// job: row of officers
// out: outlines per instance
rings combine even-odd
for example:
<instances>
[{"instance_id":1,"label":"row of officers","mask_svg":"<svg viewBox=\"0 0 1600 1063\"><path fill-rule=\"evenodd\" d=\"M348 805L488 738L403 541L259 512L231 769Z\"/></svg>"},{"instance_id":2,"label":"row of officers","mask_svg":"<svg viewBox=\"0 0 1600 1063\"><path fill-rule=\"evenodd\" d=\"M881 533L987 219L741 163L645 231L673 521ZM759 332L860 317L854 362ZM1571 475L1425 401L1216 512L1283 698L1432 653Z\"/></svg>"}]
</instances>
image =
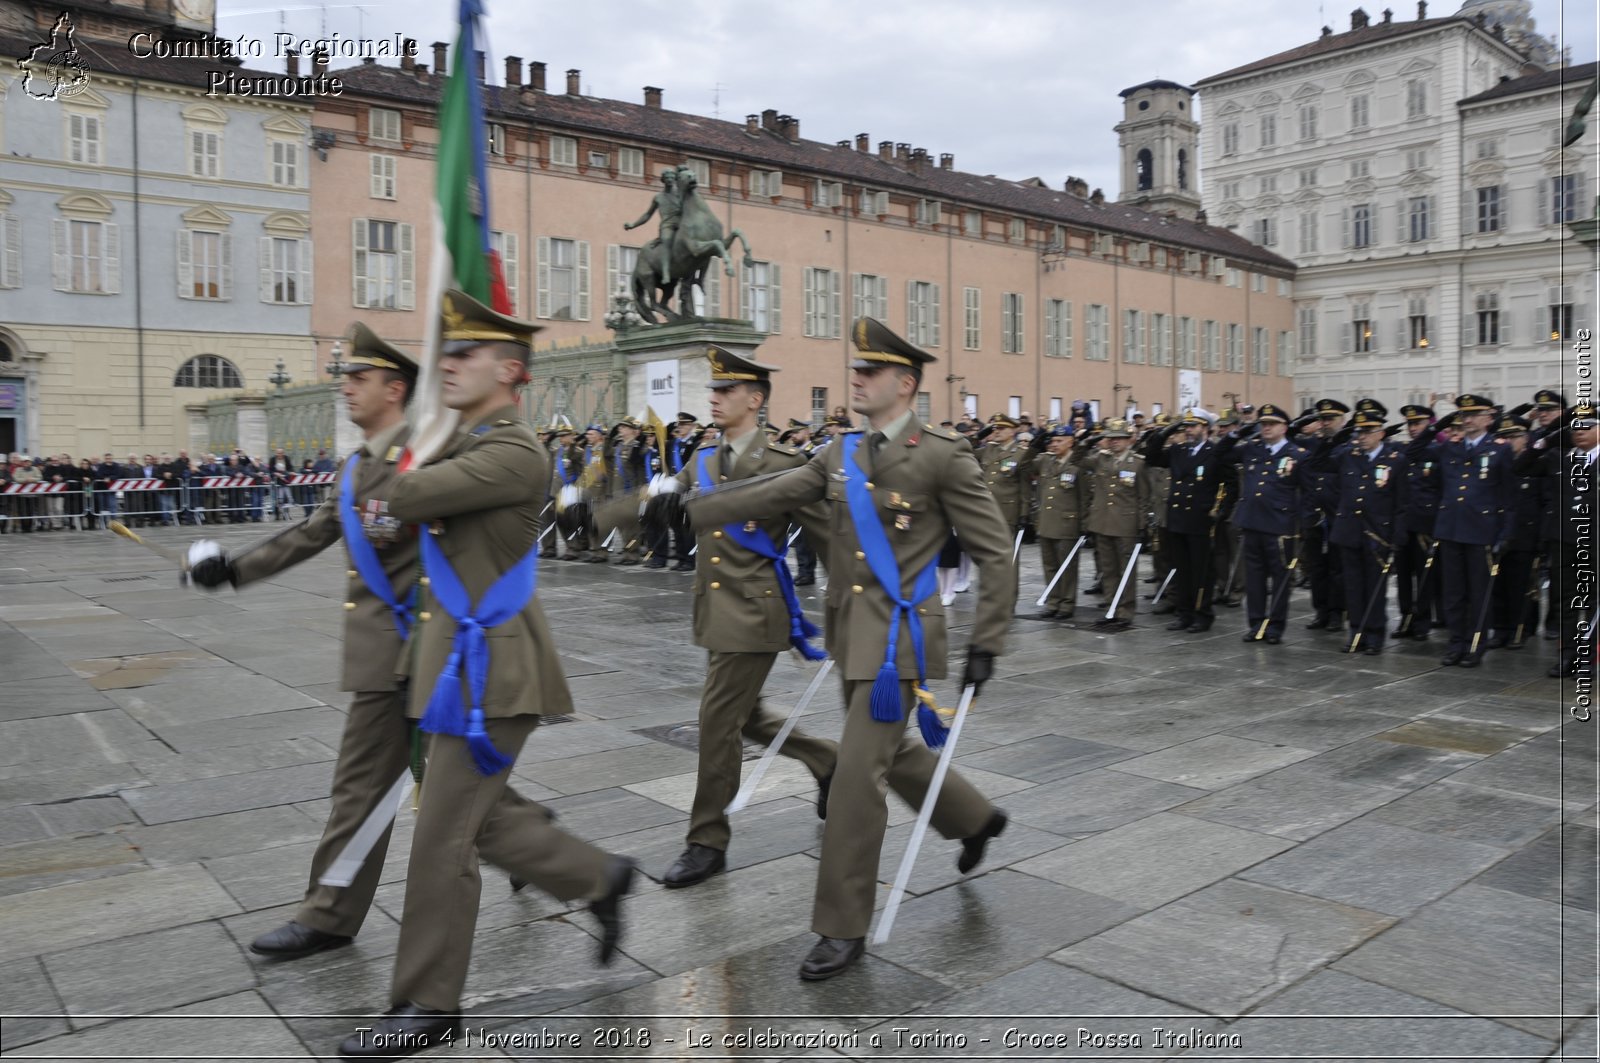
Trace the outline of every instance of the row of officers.
<instances>
[{"instance_id":1,"label":"row of officers","mask_svg":"<svg viewBox=\"0 0 1600 1063\"><path fill-rule=\"evenodd\" d=\"M995 415L977 452L989 487L1020 542L1036 536L1046 579L1056 574L1039 619L1072 618L1079 586L1077 549L1092 539L1098 571L1090 591L1112 598L1096 628L1113 631L1131 626L1137 596L1131 584L1139 552L1150 552L1169 630L1201 633L1214 626L1217 605L1237 605L1241 582L1247 617L1244 641L1278 645L1285 636L1290 586L1308 585L1315 614L1307 628L1347 633L1347 651L1380 654L1387 638L1427 640L1436 627L1448 632L1444 666L1476 667L1487 649L1517 649L1542 629L1561 643L1551 676L1573 675L1592 578L1596 410L1590 401L1570 405L1559 391L1541 388L1529 402L1507 410L1483 395L1463 394L1442 418L1427 406L1405 405L1396 424L1376 400L1320 399L1295 417L1273 404L1217 417L1199 408L1140 432L1119 418L1093 428L1056 425L1022 438L1016 419ZM1399 622L1390 630L1386 589L1392 577L1397 587ZM1541 618L1541 586L1549 592Z\"/></svg>"}]
</instances>

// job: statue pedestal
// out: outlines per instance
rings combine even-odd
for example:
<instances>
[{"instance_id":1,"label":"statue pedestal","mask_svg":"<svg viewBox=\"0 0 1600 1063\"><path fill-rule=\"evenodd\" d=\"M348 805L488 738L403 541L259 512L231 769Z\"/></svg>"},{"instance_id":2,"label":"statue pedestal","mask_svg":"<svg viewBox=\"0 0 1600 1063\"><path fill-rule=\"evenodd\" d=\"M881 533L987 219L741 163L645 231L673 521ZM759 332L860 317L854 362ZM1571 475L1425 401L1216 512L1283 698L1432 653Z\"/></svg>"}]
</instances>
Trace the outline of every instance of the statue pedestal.
<instances>
[{"instance_id":1,"label":"statue pedestal","mask_svg":"<svg viewBox=\"0 0 1600 1063\"><path fill-rule=\"evenodd\" d=\"M649 405L663 422L670 424L678 412L688 412L704 423L709 417L708 385L711 371L706 355L708 344L716 344L745 357L753 357L753 352L767 336L743 320L714 318L685 323L631 329L614 333L615 348L627 356L627 393L630 413L641 416Z\"/></svg>"}]
</instances>

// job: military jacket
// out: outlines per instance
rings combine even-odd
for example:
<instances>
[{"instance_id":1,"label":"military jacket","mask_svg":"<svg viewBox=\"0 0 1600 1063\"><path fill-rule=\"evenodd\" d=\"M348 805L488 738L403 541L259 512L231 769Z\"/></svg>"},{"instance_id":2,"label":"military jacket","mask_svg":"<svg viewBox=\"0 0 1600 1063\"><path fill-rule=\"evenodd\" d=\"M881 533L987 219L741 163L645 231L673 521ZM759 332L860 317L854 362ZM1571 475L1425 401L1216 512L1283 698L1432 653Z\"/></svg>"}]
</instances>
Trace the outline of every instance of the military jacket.
<instances>
[{"instance_id":1,"label":"military jacket","mask_svg":"<svg viewBox=\"0 0 1600 1063\"><path fill-rule=\"evenodd\" d=\"M641 438L626 442L619 440L606 449L607 472L610 478L609 488L613 496L638 490L648 483L645 441Z\"/></svg>"},{"instance_id":2,"label":"military jacket","mask_svg":"<svg viewBox=\"0 0 1600 1063\"><path fill-rule=\"evenodd\" d=\"M419 574L416 529L403 525L389 508L388 499L396 479L396 462L411 429L402 427L383 456L362 455L354 476L353 492L363 529L376 551L398 601L410 599ZM368 588L351 562L345 572L345 626L340 689L354 691L395 691L404 641L389 607ZM315 555L341 539L343 531L338 511L339 497L337 483L324 502L303 520L249 547L231 559L239 586L264 579ZM341 482L348 457L337 470Z\"/></svg>"},{"instance_id":3,"label":"military jacket","mask_svg":"<svg viewBox=\"0 0 1600 1063\"><path fill-rule=\"evenodd\" d=\"M1307 456L1305 448L1285 440L1275 455L1258 435L1236 442L1223 451L1222 460L1239 468L1239 498L1232 514L1232 524L1241 530L1283 536L1295 535L1299 488L1302 483L1302 463Z\"/></svg>"},{"instance_id":4,"label":"military jacket","mask_svg":"<svg viewBox=\"0 0 1600 1063\"><path fill-rule=\"evenodd\" d=\"M721 652L781 652L790 648L790 620L773 562L740 545L720 527L696 528L697 558L694 587L693 634L697 646ZM803 466L807 460L796 447L757 440L752 441L732 470L721 469L721 443L709 443L695 452L677 478L686 488L698 485L698 460L704 452L708 476L715 485ZM802 525L815 548L826 549L829 512L821 502L792 513L783 513L758 522L776 546L784 546L792 522Z\"/></svg>"},{"instance_id":5,"label":"military jacket","mask_svg":"<svg viewBox=\"0 0 1600 1063\"><path fill-rule=\"evenodd\" d=\"M1129 538L1138 536L1145 527L1150 506L1147 480L1140 475L1144 461L1130 446L1119 456L1106 449L1092 450L1080 445L1071 452L1070 461L1092 472L1092 483L1087 515L1087 530L1093 534Z\"/></svg>"},{"instance_id":6,"label":"military jacket","mask_svg":"<svg viewBox=\"0 0 1600 1063\"><path fill-rule=\"evenodd\" d=\"M1047 453L1039 456L1034 465L1038 506L1037 528L1039 537L1055 539L1075 539L1082 533L1081 522L1086 510L1087 478L1069 459L1070 453L1058 457Z\"/></svg>"},{"instance_id":7,"label":"military jacket","mask_svg":"<svg viewBox=\"0 0 1600 1063\"><path fill-rule=\"evenodd\" d=\"M1432 536L1442 491L1441 475L1438 460L1434 455L1419 451L1414 452L1407 445L1408 463L1407 468L1408 486L1404 519L1406 532Z\"/></svg>"},{"instance_id":8,"label":"military jacket","mask_svg":"<svg viewBox=\"0 0 1600 1063\"><path fill-rule=\"evenodd\" d=\"M982 569L971 645L1000 655L1014 604L1011 562L1012 537L968 443L957 434L912 421L896 438L887 440L874 460L864 437L853 459L868 475L876 511L898 562L902 595L909 594L923 568L936 561L953 527L965 551ZM827 646L847 680L874 680L885 655L893 601L869 570L847 504L842 445L832 445L819 452L807 464L773 480L689 499L688 512L696 529L714 529L733 520L762 520L823 502L828 510L828 586L825 627ZM944 609L937 591L914 606L924 626L926 675L930 680L946 678L948 642ZM908 625L900 624L896 663L903 681L916 679L917 667Z\"/></svg>"},{"instance_id":9,"label":"military jacket","mask_svg":"<svg viewBox=\"0 0 1600 1063\"><path fill-rule=\"evenodd\" d=\"M1338 485L1338 499L1330 530L1329 542L1337 546L1379 548L1385 551L1396 550L1404 530L1408 461L1402 447L1386 441L1379 446L1376 457L1351 443L1325 447L1307 463L1314 473L1335 475Z\"/></svg>"},{"instance_id":10,"label":"military jacket","mask_svg":"<svg viewBox=\"0 0 1600 1063\"><path fill-rule=\"evenodd\" d=\"M549 458L533 434L519 422L516 406L508 405L487 415L479 424L465 426L432 462L395 478L389 498L391 516L423 525L439 545L475 606L494 582L536 547ZM483 710L488 717L567 713L573 705L546 617L536 595L509 621L487 630L490 658ZM407 670L411 678L409 715L420 718L453 646L456 623L423 586ZM469 704L463 689L463 710Z\"/></svg>"},{"instance_id":11,"label":"military jacket","mask_svg":"<svg viewBox=\"0 0 1600 1063\"><path fill-rule=\"evenodd\" d=\"M1026 445L1015 440L1006 445L985 444L976 452L983 472L984 481L993 495L1008 526L1014 529L1018 526L1024 511L1023 504L1027 495L1035 453Z\"/></svg>"},{"instance_id":12,"label":"military jacket","mask_svg":"<svg viewBox=\"0 0 1600 1063\"><path fill-rule=\"evenodd\" d=\"M1414 440L1408 449L1413 460L1436 459L1440 475L1441 498L1433 529L1434 538L1467 544L1492 546L1512 539L1518 478L1512 470L1513 458L1510 445L1485 434L1475 448L1470 448L1465 440L1453 442L1436 438L1420 446Z\"/></svg>"},{"instance_id":13,"label":"military jacket","mask_svg":"<svg viewBox=\"0 0 1600 1063\"><path fill-rule=\"evenodd\" d=\"M1154 445L1145 452L1148 465L1170 470L1170 485L1167 497L1165 526L1176 534L1207 534L1213 525L1213 510L1218 508L1222 476L1216 443L1206 439L1197 449L1180 438L1166 446Z\"/></svg>"}]
</instances>

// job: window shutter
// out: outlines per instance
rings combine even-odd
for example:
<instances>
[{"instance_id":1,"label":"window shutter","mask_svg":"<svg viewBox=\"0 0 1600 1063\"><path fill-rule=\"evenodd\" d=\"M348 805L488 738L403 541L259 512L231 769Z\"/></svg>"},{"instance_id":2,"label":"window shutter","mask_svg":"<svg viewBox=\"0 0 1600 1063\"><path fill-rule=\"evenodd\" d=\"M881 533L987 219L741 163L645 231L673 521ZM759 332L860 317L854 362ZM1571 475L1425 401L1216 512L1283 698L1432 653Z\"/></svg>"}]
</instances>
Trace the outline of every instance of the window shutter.
<instances>
[{"instance_id":1,"label":"window shutter","mask_svg":"<svg viewBox=\"0 0 1600 1063\"><path fill-rule=\"evenodd\" d=\"M54 291L71 291L71 277L69 251L68 223L66 219L57 218L52 220L52 270Z\"/></svg>"},{"instance_id":2,"label":"window shutter","mask_svg":"<svg viewBox=\"0 0 1600 1063\"><path fill-rule=\"evenodd\" d=\"M851 276L852 284L852 306L853 316L871 315L871 308L865 293L865 278L863 274L853 272Z\"/></svg>"},{"instance_id":3,"label":"window shutter","mask_svg":"<svg viewBox=\"0 0 1600 1063\"><path fill-rule=\"evenodd\" d=\"M1462 314L1460 346L1472 346L1477 344L1479 340L1476 328L1476 314Z\"/></svg>"},{"instance_id":4,"label":"window shutter","mask_svg":"<svg viewBox=\"0 0 1600 1063\"><path fill-rule=\"evenodd\" d=\"M299 286L296 293L297 297L296 303L300 305L310 305L312 301L313 285L313 241L309 238L298 240L300 255Z\"/></svg>"},{"instance_id":5,"label":"window shutter","mask_svg":"<svg viewBox=\"0 0 1600 1063\"><path fill-rule=\"evenodd\" d=\"M606 296L608 300L619 290L620 280L619 274L620 268L620 245L608 244L606 256L607 268L607 277Z\"/></svg>"},{"instance_id":6,"label":"window shutter","mask_svg":"<svg viewBox=\"0 0 1600 1063\"><path fill-rule=\"evenodd\" d=\"M769 266L769 312L771 328L771 332L775 334L781 332L781 266L772 262Z\"/></svg>"},{"instance_id":7,"label":"window shutter","mask_svg":"<svg viewBox=\"0 0 1600 1063\"><path fill-rule=\"evenodd\" d=\"M1397 328L1396 335L1397 339L1396 350L1402 351L1408 349L1410 344L1409 327L1409 315L1403 311L1397 321Z\"/></svg>"},{"instance_id":8,"label":"window shutter","mask_svg":"<svg viewBox=\"0 0 1600 1063\"><path fill-rule=\"evenodd\" d=\"M841 334L841 271L833 270L828 272L829 285L828 326L828 334L830 338L839 338Z\"/></svg>"},{"instance_id":9,"label":"window shutter","mask_svg":"<svg viewBox=\"0 0 1600 1063\"><path fill-rule=\"evenodd\" d=\"M889 285L886 277L878 276L875 282L875 290L872 294L874 299L873 316L884 321L887 317L888 289Z\"/></svg>"},{"instance_id":10,"label":"window shutter","mask_svg":"<svg viewBox=\"0 0 1600 1063\"><path fill-rule=\"evenodd\" d=\"M225 301L231 300L233 288L232 260L232 240L231 233L224 233L220 235L219 243L220 247L220 298Z\"/></svg>"},{"instance_id":11,"label":"window shutter","mask_svg":"<svg viewBox=\"0 0 1600 1063\"><path fill-rule=\"evenodd\" d=\"M909 341L915 343L919 341L916 335L916 319L915 282L908 280L906 284L906 323L905 334Z\"/></svg>"},{"instance_id":12,"label":"window shutter","mask_svg":"<svg viewBox=\"0 0 1600 1063\"><path fill-rule=\"evenodd\" d=\"M807 266L803 271L803 336L811 337L816 334L814 324L817 315L815 283L816 270Z\"/></svg>"},{"instance_id":13,"label":"window shutter","mask_svg":"<svg viewBox=\"0 0 1600 1063\"><path fill-rule=\"evenodd\" d=\"M1050 356L1057 354L1057 332L1055 319L1051 311L1051 304L1046 302L1043 326L1043 337L1044 347L1043 354Z\"/></svg>"},{"instance_id":14,"label":"window shutter","mask_svg":"<svg viewBox=\"0 0 1600 1063\"><path fill-rule=\"evenodd\" d=\"M707 270L702 286L705 303L705 316L716 318L722 315L721 303L722 271L718 269Z\"/></svg>"},{"instance_id":15,"label":"window shutter","mask_svg":"<svg viewBox=\"0 0 1600 1063\"><path fill-rule=\"evenodd\" d=\"M1436 195L1430 195L1426 197L1427 211L1426 219L1427 223L1425 235L1428 240L1436 237L1438 224L1437 199Z\"/></svg>"},{"instance_id":16,"label":"window shutter","mask_svg":"<svg viewBox=\"0 0 1600 1063\"><path fill-rule=\"evenodd\" d=\"M1353 323L1349 321L1340 321L1340 350L1342 354L1351 354L1354 349Z\"/></svg>"},{"instance_id":17,"label":"window shutter","mask_svg":"<svg viewBox=\"0 0 1600 1063\"><path fill-rule=\"evenodd\" d=\"M1425 338L1427 338L1430 348L1438 346L1440 339L1436 330L1436 318L1432 315L1426 315L1424 319Z\"/></svg>"},{"instance_id":18,"label":"window shutter","mask_svg":"<svg viewBox=\"0 0 1600 1063\"><path fill-rule=\"evenodd\" d=\"M1511 223L1511 187L1508 183L1500 187L1500 202L1499 206L1500 216L1500 231L1508 231Z\"/></svg>"},{"instance_id":19,"label":"window shutter","mask_svg":"<svg viewBox=\"0 0 1600 1063\"><path fill-rule=\"evenodd\" d=\"M1503 345L1510 345L1513 341L1513 315L1508 308L1499 313L1499 342Z\"/></svg>"},{"instance_id":20,"label":"window shutter","mask_svg":"<svg viewBox=\"0 0 1600 1063\"><path fill-rule=\"evenodd\" d=\"M740 265L740 286L738 304L738 315L747 321L751 318L750 309L750 295L753 284L753 268L748 265Z\"/></svg>"},{"instance_id":21,"label":"window shutter","mask_svg":"<svg viewBox=\"0 0 1600 1063\"><path fill-rule=\"evenodd\" d=\"M768 176L767 181L767 194L773 198L781 197L783 193L782 187L783 183L783 176L781 171L771 171Z\"/></svg>"},{"instance_id":22,"label":"window shutter","mask_svg":"<svg viewBox=\"0 0 1600 1063\"><path fill-rule=\"evenodd\" d=\"M120 231L118 223L102 223L102 275L103 281L102 290L108 294L119 294L121 289L120 252Z\"/></svg>"},{"instance_id":23,"label":"window shutter","mask_svg":"<svg viewBox=\"0 0 1600 1063\"><path fill-rule=\"evenodd\" d=\"M1537 198L1538 226L1544 226L1550 223L1551 212L1550 203L1550 178L1542 177L1536 181Z\"/></svg>"},{"instance_id":24,"label":"window shutter","mask_svg":"<svg viewBox=\"0 0 1600 1063\"><path fill-rule=\"evenodd\" d=\"M368 224L366 219L358 218L352 220L352 299L354 307L363 308L368 307L368 286L367 282L368 262Z\"/></svg>"},{"instance_id":25,"label":"window shutter","mask_svg":"<svg viewBox=\"0 0 1600 1063\"><path fill-rule=\"evenodd\" d=\"M258 239L258 300L264 303L274 303L273 295L272 262L273 239L267 236L263 236Z\"/></svg>"},{"instance_id":26,"label":"window shutter","mask_svg":"<svg viewBox=\"0 0 1600 1063\"><path fill-rule=\"evenodd\" d=\"M577 298L576 319L586 321L590 320L590 243L586 241L577 241Z\"/></svg>"},{"instance_id":27,"label":"window shutter","mask_svg":"<svg viewBox=\"0 0 1600 1063\"><path fill-rule=\"evenodd\" d=\"M369 183L369 198L381 198L382 194L381 188L382 170L382 156L372 155L369 159L370 174Z\"/></svg>"},{"instance_id":28,"label":"window shutter","mask_svg":"<svg viewBox=\"0 0 1600 1063\"><path fill-rule=\"evenodd\" d=\"M1352 246L1352 215L1351 208L1345 206L1341 211L1341 248L1348 248Z\"/></svg>"},{"instance_id":29,"label":"window shutter","mask_svg":"<svg viewBox=\"0 0 1600 1063\"><path fill-rule=\"evenodd\" d=\"M177 294L180 299L190 299L194 297L193 284L192 249L192 232L188 230L179 230L176 234L177 276Z\"/></svg>"},{"instance_id":30,"label":"window shutter","mask_svg":"<svg viewBox=\"0 0 1600 1063\"><path fill-rule=\"evenodd\" d=\"M929 346L939 346L941 342L941 286L933 283L930 287L931 298L930 323Z\"/></svg>"},{"instance_id":31,"label":"window shutter","mask_svg":"<svg viewBox=\"0 0 1600 1063\"><path fill-rule=\"evenodd\" d=\"M505 232L503 238L502 269L512 309L513 315L517 314L520 306L520 237L517 233Z\"/></svg>"},{"instance_id":32,"label":"window shutter","mask_svg":"<svg viewBox=\"0 0 1600 1063\"><path fill-rule=\"evenodd\" d=\"M415 308L414 227L411 223L399 223L398 228L398 256L399 262L398 309L410 310Z\"/></svg>"},{"instance_id":33,"label":"window shutter","mask_svg":"<svg viewBox=\"0 0 1600 1063\"><path fill-rule=\"evenodd\" d=\"M550 270L550 238L541 236L536 241L536 317L548 319L551 315Z\"/></svg>"},{"instance_id":34,"label":"window shutter","mask_svg":"<svg viewBox=\"0 0 1600 1063\"><path fill-rule=\"evenodd\" d=\"M0 269L0 287L15 288L20 287L20 267L21 245L20 220L17 216L8 214L3 216L3 253L3 269Z\"/></svg>"}]
</instances>

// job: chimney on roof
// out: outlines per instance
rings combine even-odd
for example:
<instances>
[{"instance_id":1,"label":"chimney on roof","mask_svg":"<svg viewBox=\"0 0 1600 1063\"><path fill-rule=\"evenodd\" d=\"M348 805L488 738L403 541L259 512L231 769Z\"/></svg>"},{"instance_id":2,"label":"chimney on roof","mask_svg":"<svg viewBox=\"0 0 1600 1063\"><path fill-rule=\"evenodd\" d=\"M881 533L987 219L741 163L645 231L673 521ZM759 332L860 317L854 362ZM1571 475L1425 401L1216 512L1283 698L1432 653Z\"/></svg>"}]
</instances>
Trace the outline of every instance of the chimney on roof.
<instances>
[{"instance_id":1,"label":"chimney on roof","mask_svg":"<svg viewBox=\"0 0 1600 1063\"><path fill-rule=\"evenodd\" d=\"M1369 22L1369 17L1363 8L1358 8L1351 12L1351 31L1357 30L1368 27Z\"/></svg>"},{"instance_id":2,"label":"chimney on roof","mask_svg":"<svg viewBox=\"0 0 1600 1063\"><path fill-rule=\"evenodd\" d=\"M529 87L538 92L544 92L546 88L546 63L541 61L529 61Z\"/></svg>"},{"instance_id":3,"label":"chimney on roof","mask_svg":"<svg viewBox=\"0 0 1600 1063\"><path fill-rule=\"evenodd\" d=\"M1104 204L1105 198L1103 191L1099 188L1095 188L1090 198L1090 202L1096 206L1100 206Z\"/></svg>"},{"instance_id":4,"label":"chimney on roof","mask_svg":"<svg viewBox=\"0 0 1600 1063\"><path fill-rule=\"evenodd\" d=\"M1382 22L1386 25L1391 24L1393 19L1393 9L1385 8L1382 13L1383 17Z\"/></svg>"},{"instance_id":5,"label":"chimney on roof","mask_svg":"<svg viewBox=\"0 0 1600 1063\"><path fill-rule=\"evenodd\" d=\"M799 141L800 119L787 115L780 115L778 121L780 130L789 142L795 142Z\"/></svg>"},{"instance_id":6,"label":"chimney on roof","mask_svg":"<svg viewBox=\"0 0 1600 1063\"><path fill-rule=\"evenodd\" d=\"M429 69L427 64L415 64L412 71L419 81L426 83L429 79Z\"/></svg>"},{"instance_id":7,"label":"chimney on roof","mask_svg":"<svg viewBox=\"0 0 1600 1063\"><path fill-rule=\"evenodd\" d=\"M432 68L435 76L442 77L446 76L448 69L448 44L444 42L433 42L432 46L433 54L433 64Z\"/></svg>"},{"instance_id":8,"label":"chimney on roof","mask_svg":"<svg viewBox=\"0 0 1600 1063\"><path fill-rule=\"evenodd\" d=\"M325 75L329 65L330 59L329 53L325 50L320 48L312 54L313 76L319 78Z\"/></svg>"},{"instance_id":9,"label":"chimney on roof","mask_svg":"<svg viewBox=\"0 0 1600 1063\"><path fill-rule=\"evenodd\" d=\"M908 142L899 142L895 144L894 161L904 164L910 162L910 146Z\"/></svg>"},{"instance_id":10,"label":"chimney on roof","mask_svg":"<svg viewBox=\"0 0 1600 1063\"><path fill-rule=\"evenodd\" d=\"M760 129L760 115L752 113L746 116L745 132L748 134L757 134Z\"/></svg>"},{"instance_id":11,"label":"chimney on roof","mask_svg":"<svg viewBox=\"0 0 1600 1063\"><path fill-rule=\"evenodd\" d=\"M416 66L414 54L410 49L403 52L400 62L400 69L404 72L410 73L414 72Z\"/></svg>"},{"instance_id":12,"label":"chimney on roof","mask_svg":"<svg viewBox=\"0 0 1600 1063\"><path fill-rule=\"evenodd\" d=\"M1417 17L1419 21L1427 18L1427 0L1418 0L1417 11Z\"/></svg>"},{"instance_id":13,"label":"chimney on roof","mask_svg":"<svg viewBox=\"0 0 1600 1063\"><path fill-rule=\"evenodd\" d=\"M881 161L891 161L893 157L894 147L894 142L887 140L878 142L878 155Z\"/></svg>"},{"instance_id":14,"label":"chimney on roof","mask_svg":"<svg viewBox=\"0 0 1600 1063\"><path fill-rule=\"evenodd\" d=\"M1320 38L1326 38L1333 35L1333 31L1331 27L1332 26L1324 25L1321 30Z\"/></svg>"},{"instance_id":15,"label":"chimney on roof","mask_svg":"<svg viewBox=\"0 0 1600 1063\"><path fill-rule=\"evenodd\" d=\"M761 111L761 125L763 129L772 132L777 132L777 126L778 112L774 109L768 109Z\"/></svg>"},{"instance_id":16,"label":"chimney on roof","mask_svg":"<svg viewBox=\"0 0 1600 1063\"><path fill-rule=\"evenodd\" d=\"M362 59L362 65L376 65L376 58L372 56L367 56Z\"/></svg>"},{"instance_id":17,"label":"chimney on roof","mask_svg":"<svg viewBox=\"0 0 1600 1063\"><path fill-rule=\"evenodd\" d=\"M288 76L292 78L299 78L299 52L291 48L286 50L285 56L286 60L286 71Z\"/></svg>"},{"instance_id":18,"label":"chimney on roof","mask_svg":"<svg viewBox=\"0 0 1600 1063\"><path fill-rule=\"evenodd\" d=\"M953 170L954 162L954 157L952 153L942 153L939 157L939 165L942 170Z\"/></svg>"},{"instance_id":19,"label":"chimney on roof","mask_svg":"<svg viewBox=\"0 0 1600 1063\"><path fill-rule=\"evenodd\" d=\"M865 153L871 151L870 136L867 132L856 134L855 145L857 151Z\"/></svg>"},{"instance_id":20,"label":"chimney on roof","mask_svg":"<svg viewBox=\"0 0 1600 1063\"><path fill-rule=\"evenodd\" d=\"M645 106L650 109L658 110L662 110L662 95L663 91L661 88L652 86L644 86L644 93Z\"/></svg>"},{"instance_id":21,"label":"chimney on roof","mask_svg":"<svg viewBox=\"0 0 1600 1063\"><path fill-rule=\"evenodd\" d=\"M520 87L522 83L522 61L520 57L508 56L504 62L505 77L504 82L507 87Z\"/></svg>"},{"instance_id":22,"label":"chimney on roof","mask_svg":"<svg viewBox=\"0 0 1600 1063\"><path fill-rule=\"evenodd\" d=\"M476 80L481 84L486 83L486 55L484 51L480 50L475 50L475 68Z\"/></svg>"},{"instance_id":23,"label":"chimney on roof","mask_svg":"<svg viewBox=\"0 0 1600 1063\"><path fill-rule=\"evenodd\" d=\"M566 71L566 93L569 95L581 95L581 70L577 68L571 68Z\"/></svg>"},{"instance_id":24,"label":"chimney on roof","mask_svg":"<svg viewBox=\"0 0 1600 1063\"><path fill-rule=\"evenodd\" d=\"M1089 187L1086 180L1070 175L1066 180L1064 190L1075 197L1081 199L1087 199L1089 194Z\"/></svg>"}]
</instances>

